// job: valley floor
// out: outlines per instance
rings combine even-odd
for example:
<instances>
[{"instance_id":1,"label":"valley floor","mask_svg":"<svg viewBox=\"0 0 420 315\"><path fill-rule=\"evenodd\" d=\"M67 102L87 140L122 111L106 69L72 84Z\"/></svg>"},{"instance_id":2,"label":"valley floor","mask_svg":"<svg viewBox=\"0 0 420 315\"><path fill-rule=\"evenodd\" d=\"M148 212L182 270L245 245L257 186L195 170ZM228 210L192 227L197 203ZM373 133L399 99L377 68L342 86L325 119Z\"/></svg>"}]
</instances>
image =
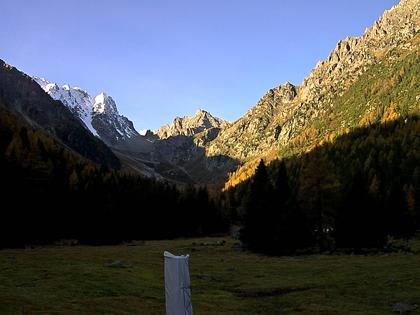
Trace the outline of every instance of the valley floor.
<instances>
[{"instance_id":1,"label":"valley floor","mask_svg":"<svg viewBox=\"0 0 420 315\"><path fill-rule=\"evenodd\" d=\"M194 314L392 314L394 303L420 304L420 254L409 254L399 253L376 255L322 255L274 258L239 250L235 240L228 238L205 238L162 241L135 242L127 245L94 247L86 246L60 246L0 251L0 314L164 314L163 251L168 250L176 254L190 254L190 268ZM110 267L111 262L122 261L122 268ZM420 313L420 309L416 310L409 314Z\"/></svg>"}]
</instances>

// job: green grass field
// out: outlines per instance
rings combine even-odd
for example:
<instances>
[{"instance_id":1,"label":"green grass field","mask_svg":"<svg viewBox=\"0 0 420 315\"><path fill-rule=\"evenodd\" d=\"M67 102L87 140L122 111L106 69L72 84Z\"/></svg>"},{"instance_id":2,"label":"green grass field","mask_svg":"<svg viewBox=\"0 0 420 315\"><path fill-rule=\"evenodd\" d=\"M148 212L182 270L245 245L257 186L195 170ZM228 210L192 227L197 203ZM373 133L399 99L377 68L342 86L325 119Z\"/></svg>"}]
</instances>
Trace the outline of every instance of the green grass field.
<instances>
[{"instance_id":1,"label":"green grass field","mask_svg":"<svg viewBox=\"0 0 420 315\"><path fill-rule=\"evenodd\" d=\"M168 250L176 254L190 254L190 270L192 286L192 301L195 314L393 314L393 304L400 303L420 304L420 254L397 253L377 255L321 255L290 257L268 257L238 250L233 239L227 238L208 238L164 241L149 241L127 245L94 247L86 246L62 246L0 251L0 314L164 314L163 263L163 251ZM126 268L112 268L107 265L116 260L121 260ZM223 246L217 246L216 241L226 240ZM419 308L410 314L420 314Z\"/></svg>"}]
</instances>

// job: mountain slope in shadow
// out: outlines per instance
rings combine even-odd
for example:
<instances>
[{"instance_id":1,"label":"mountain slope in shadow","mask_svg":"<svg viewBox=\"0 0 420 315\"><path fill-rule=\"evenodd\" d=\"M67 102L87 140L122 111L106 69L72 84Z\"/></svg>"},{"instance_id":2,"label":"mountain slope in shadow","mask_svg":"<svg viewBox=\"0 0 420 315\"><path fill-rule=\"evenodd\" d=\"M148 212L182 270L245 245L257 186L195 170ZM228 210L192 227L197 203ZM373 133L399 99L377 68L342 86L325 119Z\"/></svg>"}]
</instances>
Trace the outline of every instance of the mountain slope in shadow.
<instances>
[{"instance_id":1,"label":"mountain slope in shadow","mask_svg":"<svg viewBox=\"0 0 420 315\"><path fill-rule=\"evenodd\" d=\"M35 129L39 128L51 135L65 146L81 156L99 164L114 168L120 168L120 161L104 143L84 128L81 121L72 114L68 108L64 106L61 102L55 101L30 77L11 66L0 60L0 106L16 116L29 127Z\"/></svg>"}]
</instances>

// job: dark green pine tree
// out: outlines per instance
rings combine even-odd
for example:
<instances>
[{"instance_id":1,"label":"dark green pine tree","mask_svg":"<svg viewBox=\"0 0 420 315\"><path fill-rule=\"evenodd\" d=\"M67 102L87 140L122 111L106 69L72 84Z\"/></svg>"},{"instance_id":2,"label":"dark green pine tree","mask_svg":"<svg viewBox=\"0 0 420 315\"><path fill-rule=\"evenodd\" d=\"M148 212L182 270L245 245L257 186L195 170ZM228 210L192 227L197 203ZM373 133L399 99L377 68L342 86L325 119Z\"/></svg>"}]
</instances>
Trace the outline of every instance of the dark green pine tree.
<instances>
[{"instance_id":1,"label":"dark green pine tree","mask_svg":"<svg viewBox=\"0 0 420 315\"><path fill-rule=\"evenodd\" d=\"M268 176L266 167L262 159L261 160L252 179L248 190L244 197L243 207L244 217L243 223L244 225L241 234L241 240L251 248L255 250L265 251L272 246L272 227L268 226L272 210L272 196L273 189L272 184Z\"/></svg>"},{"instance_id":2,"label":"dark green pine tree","mask_svg":"<svg viewBox=\"0 0 420 315\"><path fill-rule=\"evenodd\" d=\"M344 192L342 201L336 217L335 233L335 240L337 247L344 248L351 248L357 251L366 248L380 248L385 245L386 235L385 223L381 209L369 191L364 176L357 170L355 174L347 184Z\"/></svg>"},{"instance_id":3,"label":"dark green pine tree","mask_svg":"<svg viewBox=\"0 0 420 315\"><path fill-rule=\"evenodd\" d=\"M270 252L277 254L288 254L295 253L297 249L302 249L311 245L313 238L308 220L298 206L290 185L285 163L282 161L278 168L274 182L274 187L271 210L268 216L269 223L272 233L271 237Z\"/></svg>"}]
</instances>

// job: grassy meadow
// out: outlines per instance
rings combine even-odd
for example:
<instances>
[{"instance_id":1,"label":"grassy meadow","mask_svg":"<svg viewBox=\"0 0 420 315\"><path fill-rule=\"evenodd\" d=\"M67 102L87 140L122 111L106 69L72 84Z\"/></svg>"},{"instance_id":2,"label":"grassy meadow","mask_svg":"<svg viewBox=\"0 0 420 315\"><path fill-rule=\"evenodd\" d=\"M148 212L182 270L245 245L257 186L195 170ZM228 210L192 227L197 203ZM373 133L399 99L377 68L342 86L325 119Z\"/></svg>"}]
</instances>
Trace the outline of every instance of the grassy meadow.
<instances>
[{"instance_id":1,"label":"grassy meadow","mask_svg":"<svg viewBox=\"0 0 420 315\"><path fill-rule=\"evenodd\" d=\"M288 257L268 257L241 250L236 241L227 237L137 242L115 246L54 246L4 250L0 250L0 314L164 314L163 250L168 250L176 254L190 254L190 269L192 288L192 299L194 314L393 314L393 304L398 303L420 304L420 254L400 253L361 255L319 255ZM108 266L117 259L123 263L121 269ZM419 308L409 314L420 314Z\"/></svg>"}]
</instances>

